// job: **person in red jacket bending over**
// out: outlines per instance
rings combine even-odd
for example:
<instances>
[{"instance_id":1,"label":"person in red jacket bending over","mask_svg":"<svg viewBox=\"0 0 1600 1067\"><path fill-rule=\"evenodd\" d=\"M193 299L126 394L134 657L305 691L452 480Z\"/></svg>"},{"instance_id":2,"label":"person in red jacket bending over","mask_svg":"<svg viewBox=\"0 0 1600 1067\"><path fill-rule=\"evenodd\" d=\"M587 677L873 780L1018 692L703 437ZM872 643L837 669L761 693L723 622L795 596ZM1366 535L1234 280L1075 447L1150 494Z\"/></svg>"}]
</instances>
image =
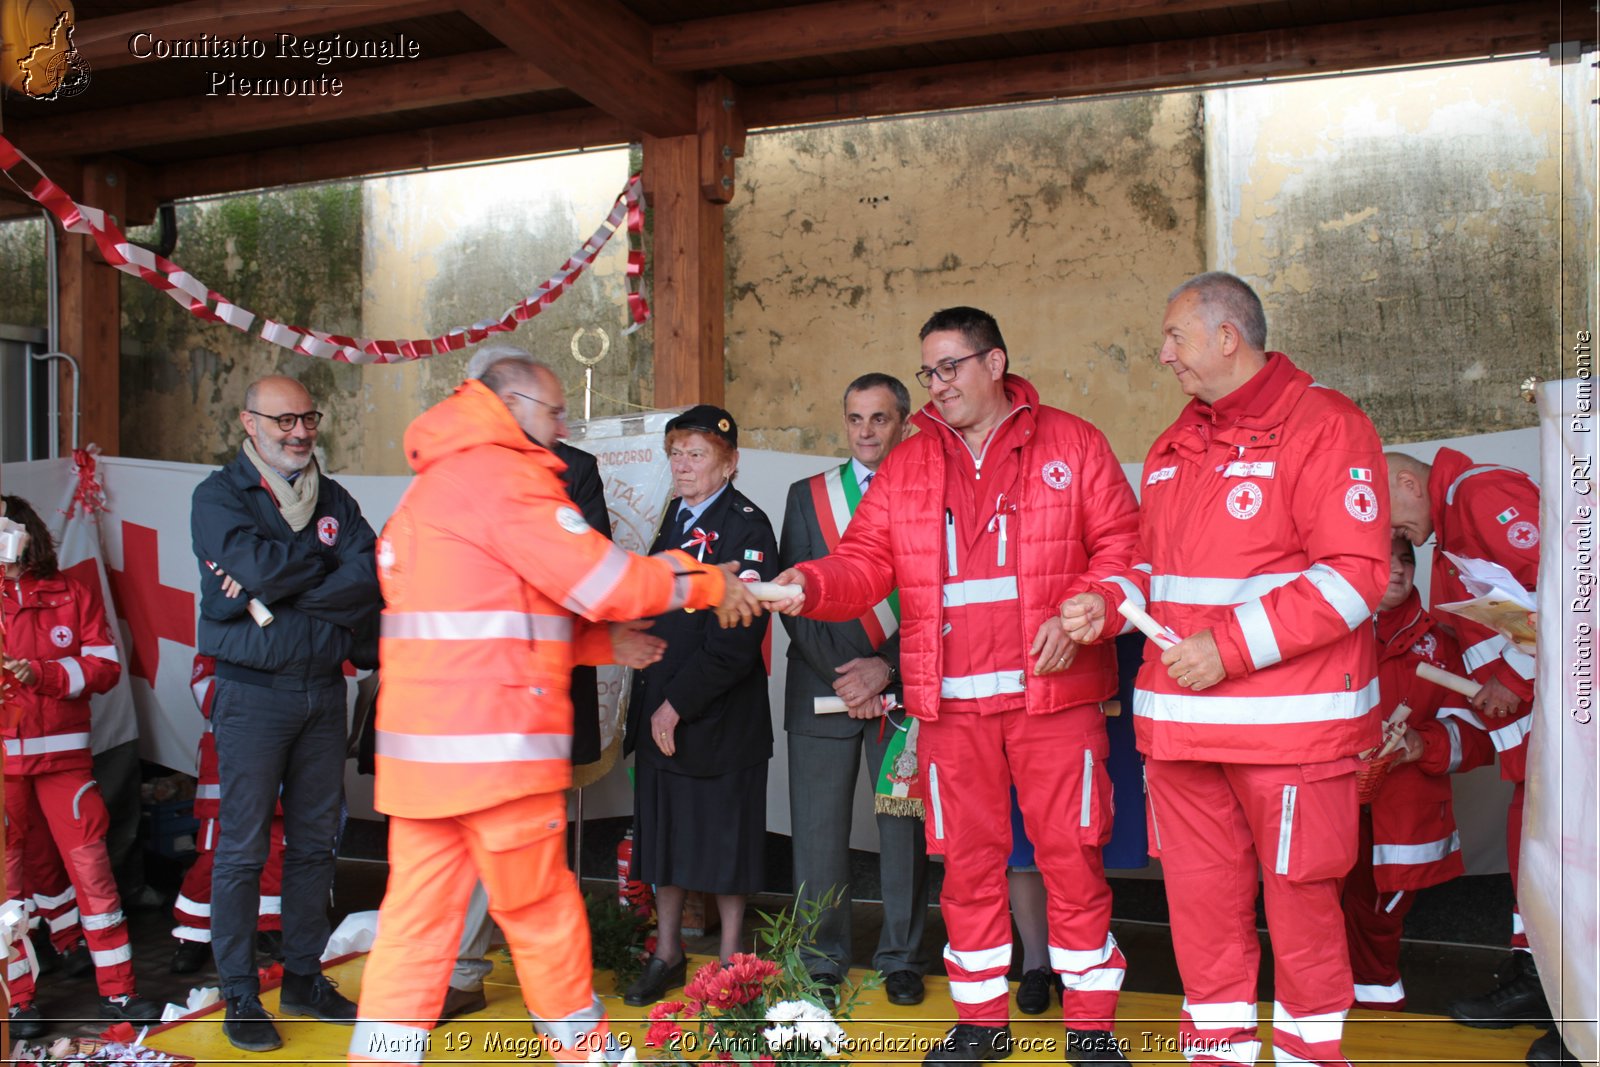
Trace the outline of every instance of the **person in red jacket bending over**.
<instances>
[{"instance_id":1,"label":"person in red jacket bending over","mask_svg":"<svg viewBox=\"0 0 1600 1067\"><path fill-rule=\"evenodd\" d=\"M1430 589L1432 606L1471 598L1446 553L1499 563L1528 591L1535 590L1540 556L1539 488L1524 471L1475 462L1459 450L1440 448L1430 465L1399 451L1387 454L1394 531L1420 547L1432 537L1435 543ZM1526 763L1534 693L1535 659L1498 633L1462 616L1442 615L1439 623L1449 627L1459 642L1466 672L1483 686L1470 702L1498 753L1501 778L1514 783L1507 818L1507 856L1514 894L1518 888ZM1510 959L1496 972L1502 983L1482 995L1460 998L1450 1005L1450 1014L1465 1025L1501 1029L1523 1021L1550 1023L1550 1012L1520 916L1513 905ZM1548 1045L1536 1049L1542 1057Z\"/></svg>"},{"instance_id":2,"label":"person in red jacket bending over","mask_svg":"<svg viewBox=\"0 0 1600 1067\"><path fill-rule=\"evenodd\" d=\"M1134 495L1103 434L1084 419L1041 404L1034 386L1008 371L1007 348L993 317L973 307L937 311L922 328L919 379L931 399L911 420L922 430L886 457L834 553L786 570L777 580L800 591L772 608L828 622L858 618L898 586L902 621L901 667L908 712L922 720L917 758L926 777L928 851L947 856L941 903L950 939L944 954L958 1024L925 1057L933 1065L1005 1058L1010 1052L1008 969L1012 954L1005 871L1010 848L1010 788L1014 783L1048 893L1050 964L1063 981L1067 1061L1075 1063L1126 1063L1112 1027L1126 961L1109 931L1111 900L1099 852L1113 830L1103 705L1117 690L1114 650L1108 645L1080 649L1068 639L1056 610L1063 599L1130 567L1137 524Z\"/></svg>"},{"instance_id":3,"label":"person in red jacket bending over","mask_svg":"<svg viewBox=\"0 0 1600 1067\"><path fill-rule=\"evenodd\" d=\"M1068 633L1079 641L1109 640L1121 628L1115 609L1129 600L1181 637L1165 651L1150 641L1135 688L1136 737L1146 761L1151 851L1162 860L1174 946L1185 993L1179 1039L1191 1063L1254 1063L1258 1053L1256 1009L1259 945L1254 921L1259 864L1276 967L1273 1040L1277 1062L1344 1065L1340 1041L1353 983L1339 899L1357 848L1356 757L1380 742L1375 644L1370 617L1387 583L1390 531L1381 445L1370 421L1347 397L1315 383L1282 353L1266 351L1266 319L1255 291L1231 274L1208 272L1185 282L1168 298L1160 356L1190 400L1144 461L1138 560L1126 573L1061 606Z\"/></svg>"},{"instance_id":4,"label":"person in red jacket bending over","mask_svg":"<svg viewBox=\"0 0 1600 1067\"><path fill-rule=\"evenodd\" d=\"M1399 969L1400 942L1404 919L1415 901L1416 891L1448 881L1463 873L1460 840L1454 816L1450 775L1486 765L1494 759L1493 745L1461 697L1417 676L1416 667L1423 662L1454 674L1464 674L1457 642L1424 611L1414 586L1415 556L1411 545L1401 537L1392 541L1390 580L1374 620L1378 645L1380 713L1387 719L1400 703L1410 708L1400 756L1379 785L1370 804L1361 807L1357 859L1345 883L1342 899L1349 942L1356 1006L1393 1012L1405 1009L1406 996Z\"/></svg>"},{"instance_id":5,"label":"person in red jacket bending over","mask_svg":"<svg viewBox=\"0 0 1600 1067\"><path fill-rule=\"evenodd\" d=\"M75 906L58 918L63 923L80 922L95 971L101 1018L147 1022L160 1015L160 1006L137 995L127 926L105 842L110 818L93 776L89 734L91 695L108 692L121 675L120 657L108 624L98 584L61 571L49 530L32 505L18 496L4 496L0 514L27 528L28 542L21 560L4 564L0 592L3 603L5 639L3 669L16 680L12 698L21 709L18 722L0 725L4 741L6 885L18 899L31 890L24 862L30 837L49 834L66 866ZM36 1037L46 1030L34 1001L31 971L8 962L11 1028L16 1037Z\"/></svg>"}]
</instances>

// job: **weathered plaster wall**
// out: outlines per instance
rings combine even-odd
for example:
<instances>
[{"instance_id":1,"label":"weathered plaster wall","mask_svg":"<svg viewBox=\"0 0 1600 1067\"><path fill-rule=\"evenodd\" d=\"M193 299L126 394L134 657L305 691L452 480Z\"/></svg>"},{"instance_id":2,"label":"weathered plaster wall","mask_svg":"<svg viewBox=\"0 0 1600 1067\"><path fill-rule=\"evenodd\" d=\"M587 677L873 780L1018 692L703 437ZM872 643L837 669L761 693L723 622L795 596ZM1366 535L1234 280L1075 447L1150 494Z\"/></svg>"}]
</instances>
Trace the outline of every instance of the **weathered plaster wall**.
<instances>
[{"instance_id":1,"label":"weathered plaster wall","mask_svg":"<svg viewBox=\"0 0 1600 1067\"><path fill-rule=\"evenodd\" d=\"M1592 121L1592 110L1573 113L1563 99L1560 68L1532 60L1235 89L1205 94L1212 263L1257 283L1267 308L1271 346L1285 349L1324 382L1347 392L1366 409L1387 441L1408 441L1517 428L1535 423L1535 409L1520 400L1517 385L1532 372L1551 376L1560 348L1563 183L1586 180L1561 168L1562 121Z\"/></svg>"},{"instance_id":2,"label":"weathered plaster wall","mask_svg":"<svg viewBox=\"0 0 1600 1067\"><path fill-rule=\"evenodd\" d=\"M1138 459L1179 403L1157 362L1159 310L1170 286L1203 266L1203 165L1198 96L1174 95L892 120L752 137L739 167L739 193L728 212L728 404L752 447L841 453L840 395L850 379L871 369L896 373L921 396L911 376L920 364L916 331L932 311L956 304L973 304L997 315L1016 370L1034 381L1046 401L1095 418L1123 459Z\"/></svg>"},{"instance_id":3,"label":"weathered plaster wall","mask_svg":"<svg viewBox=\"0 0 1600 1067\"><path fill-rule=\"evenodd\" d=\"M121 372L122 409L120 455L201 463L224 462L236 452L242 432L236 419L248 382L267 373L288 373L305 383L329 418L321 435L331 470L347 470L360 433L356 395L364 371L359 367L300 356L259 339L260 316L337 333L361 333L362 213L360 184L344 183L178 205L179 239L171 258L214 289L259 315L251 333L200 321L146 283L125 275L121 282L123 353ZM135 230L134 239L153 239L153 231Z\"/></svg>"},{"instance_id":4,"label":"weathered plaster wall","mask_svg":"<svg viewBox=\"0 0 1600 1067\"><path fill-rule=\"evenodd\" d=\"M432 337L454 327L497 318L556 270L605 217L627 174L627 153L619 151L281 191L182 205L175 262L260 315L336 333L382 338ZM472 349L403 365L357 366L301 356L226 327L200 322L140 281L123 280L123 455L196 462L220 462L235 451L240 434L236 414L249 380L276 371L302 379L329 417L320 436L331 470L373 474L405 473L399 442L410 420L458 384ZM638 334L622 337L625 237L620 236L553 307L500 339L545 357L564 379L574 413L582 415L582 368L571 355L571 334L579 327L604 327L611 338L610 354L596 369L596 389L618 400L596 400L595 414L615 414L640 401L637 365L643 358ZM599 349L592 332L581 345L587 355Z\"/></svg>"},{"instance_id":5,"label":"weathered plaster wall","mask_svg":"<svg viewBox=\"0 0 1600 1067\"><path fill-rule=\"evenodd\" d=\"M455 326L496 318L549 277L605 218L628 175L628 152L618 150L377 180L366 183L366 280L362 295L363 319L374 337L433 336ZM512 332L490 340L526 348L550 364L562 378L572 418L583 416L583 366L572 356L572 336L580 328L588 331L579 346L590 359L600 350L597 328L609 336L609 352L594 370L594 416L615 415L649 402L647 331L626 335L625 276L626 232L618 232L590 268L556 303ZM366 473L404 473L401 435L417 413L447 395L460 381L472 349L403 367L373 368L364 381L362 414L366 435L360 446L360 467Z\"/></svg>"}]
</instances>

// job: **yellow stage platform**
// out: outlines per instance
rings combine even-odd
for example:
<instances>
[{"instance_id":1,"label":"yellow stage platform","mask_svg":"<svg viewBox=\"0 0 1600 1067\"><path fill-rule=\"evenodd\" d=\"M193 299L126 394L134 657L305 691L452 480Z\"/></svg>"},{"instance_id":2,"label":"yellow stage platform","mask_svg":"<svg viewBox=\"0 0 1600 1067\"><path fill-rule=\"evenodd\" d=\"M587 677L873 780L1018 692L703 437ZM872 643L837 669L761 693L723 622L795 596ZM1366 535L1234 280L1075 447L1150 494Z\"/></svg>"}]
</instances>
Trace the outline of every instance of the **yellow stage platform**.
<instances>
[{"instance_id":1,"label":"yellow stage platform","mask_svg":"<svg viewBox=\"0 0 1600 1067\"><path fill-rule=\"evenodd\" d=\"M1344 1053L1359 1065L1522 1064L1529 1045L1543 1032L1529 1025L1501 1031L1469 1029L1441 1017L1353 1010L1345 1030ZM495 969L487 981L488 1009L435 1030L427 1063L497 1063L540 1058L510 964L497 952ZM248 1054L235 1050L221 1033L221 1009L153 1031L145 1041L149 1047L193 1057L199 1064L274 1061L304 1064L344 1062L351 1031L345 1027L287 1018L277 1021L285 1046L274 1053ZM925 1004L912 1009L888 1005L881 990L869 991L845 1028L857 1046L849 1058L858 1063L919 1063L928 1046L944 1034L954 1017L944 977L929 977ZM1129 992L1121 997L1117 1030L1135 1063L1182 1063L1176 1018L1181 998ZM1063 1063L1062 1034L1058 1013L1012 1020L1017 1049L1006 1063ZM595 980L618 1032L631 1038L645 1060L656 1054L642 1047L647 1010L624 1006L609 973L600 973ZM330 966L327 972L345 995L358 1000L365 955ZM1264 1064L1270 1031L1271 1004L1261 1005ZM278 995L274 989L261 997L269 1011L276 1011ZM704 961L692 958L690 972Z\"/></svg>"}]
</instances>

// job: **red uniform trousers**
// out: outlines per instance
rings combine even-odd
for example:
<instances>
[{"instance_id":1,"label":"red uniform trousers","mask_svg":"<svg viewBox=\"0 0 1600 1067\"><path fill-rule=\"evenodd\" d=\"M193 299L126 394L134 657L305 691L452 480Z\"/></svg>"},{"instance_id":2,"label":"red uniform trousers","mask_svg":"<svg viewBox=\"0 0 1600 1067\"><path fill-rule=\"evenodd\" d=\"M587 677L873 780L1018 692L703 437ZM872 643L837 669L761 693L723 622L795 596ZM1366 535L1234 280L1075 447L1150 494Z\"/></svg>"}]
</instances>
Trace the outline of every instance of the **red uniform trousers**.
<instances>
[{"instance_id":1,"label":"red uniform trousers","mask_svg":"<svg viewBox=\"0 0 1600 1067\"><path fill-rule=\"evenodd\" d=\"M95 969L98 992L103 996L131 994L135 988L128 931L105 843L110 818L88 768L9 777L5 789L5 811L9 829L6 842L6 879L20 894L36 892L28 868L28 855L40 856L45 850L26 846L32 836L47 834L53 839L61 861L39 869L42 876L64 863L73 896L68 904L60 891L54 893L56 921L51 926L61 925L64 933L76 909ZM33 992L12 988L13 1004L24 1007L31 1003ZM43 888L46 894L60 882L52 881Z\"/></svg>"},{"instance_id":2,"label":"red uniform trousers","mask_svg":"<svg viewBox=\"0 0 1600 1067\"><path fill-rule=\"evenodd\" d=\"M1020 709L991 714L949 713L922 723L919 746L927 762L928 812L925 822L929 851L946 857L941 903L949 938L944 957L959 1021L998 1027L1009 1020L1009 987L1005 978L1013 956L1005 865L1011 848L1010 789L1013 783L1046 888L1051 966L1064 981L1063 1018L1068 1028L1111 1030L1126 963L1110 932L1111 894L1103 872L1101 850L1112 831L1112 788L1105 764L1110 749L1098 704L1090 704L1052 714L1030 715Z\"/></svg>"},{"instance_id":3,"label":"red uniform trousers","mask_svg":"<svg viewBox=\"0 0 1600 1067\"><path fill-rule=\"evenodd\" d=\"M1302 767L1146 759L1151 852L1162 861L1175 952L1185 991L1179 1039L1187 1059L1198 1064L1254 1064L1259 1052L1256 1016L1259 945L1254 919L1259 863L1275 965L1273 1044L1277 1062L1347 1066L1340 1049L1343 1020L1351 1001L1352 979L1340 904L1341 882L1355 861L1357 846L1356 760Z\"/></svg>"},{"instance_id":4,"label":"red uniform trousers","mask_svg":"<svg viewBox=\"0 0 1600 1067\"><path fill-rule=\"evenodd\" d=\"M206 819L196 837L197 858L185 874L173 911L177 925L171 932L176 939L206 943L211 941L211 887L218 827L217 819ZM268 858L262 872L258 930L281 930L281 896L284 831L283 818L274 816L270 833Z\"/></svg>"},{"instance_id":5,"label":"red uniform trousers","mask_svg":"<svg viewBox=\"0 0 1600 1067\"><path fill-rule=\"evenodd\" d=\"M349 1052L350 1063L421 1063L431 1028L439 1016L456 959L468 901L476 880L483 880L491 913L507 940L527 1007L552 1056L560 1061L581 1062L603 1049L620 1054L593 986L590 939L585 906L565 856L566 799L563 792L522 797L490 809L435 820L390 816L390 879L380 911L378 933L363 974L358 1017Z\"/></svg>"},{"instance_id":6,"label":"red uniform trousers","mask_svg":"<svg viewBox=\"0 0 1600 1067\"><path fill-rule=\"evenodd\" d=\"M1380 893L1374 880L1372 818L1370 808L1363 807L1359 817L1359 835L1356 861L1344 883L1342 898L1356 1006L1378 1010L1401 1011L1405 1008L1406 996L1398 964L1404 919L1417 898L1414 889Z\"/></svg>"}]
</instances>

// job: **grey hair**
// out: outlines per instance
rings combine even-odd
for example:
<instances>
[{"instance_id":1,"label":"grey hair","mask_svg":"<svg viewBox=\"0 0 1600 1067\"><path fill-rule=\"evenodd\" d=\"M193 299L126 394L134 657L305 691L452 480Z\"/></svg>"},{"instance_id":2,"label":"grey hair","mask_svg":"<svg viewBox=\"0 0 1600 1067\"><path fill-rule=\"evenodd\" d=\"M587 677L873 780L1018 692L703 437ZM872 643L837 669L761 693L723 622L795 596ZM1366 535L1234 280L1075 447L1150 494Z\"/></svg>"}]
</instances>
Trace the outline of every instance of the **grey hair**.
<instances>
[{"instance_id":1,"label":"grey hair","mask_svg":"<svg viewBox=\"0 0 1600 1067\"><path fill-rule=\"evenodd\" d=\"M525 350L511 345L498 344L479 348L470 359L466 369L466 376L470 379L478 379L493 392L498 393L513 381L521 381L541 370L555 377L554 370ZM514 363L516 367L506 366Z\"/></svg>"},{"instance_id":2,"label":"grey hair","mask_svg":"<svg viewBox=\"0 0 1600 1067\"><path fill-rule=\"evenodd\" d=\"M844 403L848 404L849 397L856 392L874 388L884 388L890 391L895 400L901 420L907 418L910 412L910 395L904 383L894 376L877 372L872 372L859 376L847 386L844 395Z\"/></svg>"},{"instance_id":3,"label":"grey hair","mask_svg":"<svg viewBox=\"0 0 1600 1067\"><path fill-rule=\"evenodd\" d=\"M1247 283L1231 273L1214 271L1197 275L1175 288L1167 299L1169 304L1185 293L1196 293L1213 329L1228 321L1238 329L1247 345L1262 352L1266 350L1267 326L1264 311L1259 297Z\"/></svg>"}]
</instances>

